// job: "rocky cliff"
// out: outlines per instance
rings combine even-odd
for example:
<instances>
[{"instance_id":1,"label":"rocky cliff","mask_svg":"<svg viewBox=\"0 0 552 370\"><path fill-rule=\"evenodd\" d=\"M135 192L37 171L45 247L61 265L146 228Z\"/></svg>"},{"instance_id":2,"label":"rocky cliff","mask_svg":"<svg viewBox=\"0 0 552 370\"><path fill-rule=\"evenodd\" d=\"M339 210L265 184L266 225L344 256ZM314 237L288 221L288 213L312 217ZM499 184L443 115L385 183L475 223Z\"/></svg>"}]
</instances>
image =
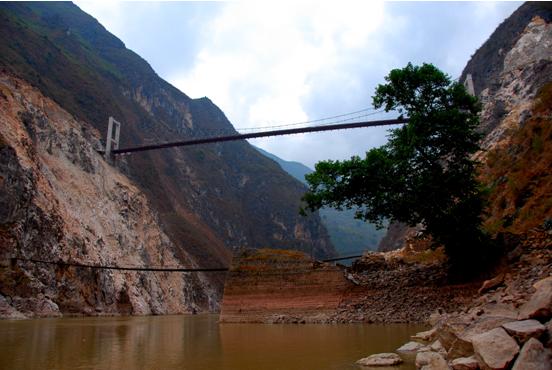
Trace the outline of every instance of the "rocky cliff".
<instances>
[{"instance_id":1,"label":"rocky cliff","mask_svg":"<svg viewBox=\"0 0 552 370\"><path fill-rule=\"evenodd\" d=\"M550 133L552 109L552 7L549 3L525 3L496 29L491 37L474 55L463 72L463 76L473 75L476 92L482 101L481 129L485 134L482 144L482 151L476 155L482 162L481 179L489 189L489 206L485 227L493 234L505 231L523 235L533 228L543 226L552 216L552 154L552 137Z\"/></svg>"},{"instance_id":2,"label":"rocky cliff","mask_svg":"<svg viewBox=\"0 0 552 370\"><path fill-rule=\"evenodd\" d=\"M0 63L5 69L29 82L77 118L90 124L103 134L110 114L123 123L121 146L162 142L236 132L223 113L207 98L193 100L160 78L145 61L124 46L122 42L108 32L95 20L70 3L5 3L0 6L0 28L4 37L0 43ZM333 249L316 214L308 218L299 217L297 210L303 190L299 183L245 142L237 142L182 149L173 149L132 155L126 158L126 164L121 166L144 192L157 212L168 235L176 244L194 242L188 251L205 263L216 264L230 260L228 250L235 247L262 247L279 245L288 248L308 250L313 246L317 256L332 255Z\"/></svg>"},{"instance_id":3,"label":"rocky cliff","mask_svg":"<svg viewBox=\"0 0 552 370\"><path fill-rule=\"evenodd\" d=\"M207 98L191 99L160 78L144 60L124 46L122 42L108 32L95 20L70 3L0 3L0 68L3 76L16 79L12 86L33 86L12 94L16 96L32 90L73 117L74 130L63 129L56 140L64 142L73 137L64 137L75 130L86 132L94 174L105 173L101 178L127 178L120 181L141 199L135 211L150 214L160 236L158 249L151 243L149 254L160 256L167 250L179 265L197 264L203 267L228 266L233 249L244 247L254 248L275 246L310 251L320 257L334 255L334 250L317 213L305 218L297 214L304 187L244 141L238 142L149 152L116 158L113 167L106 166L93 151L102 148L109 115L122 122L121 147L188 139L235 132L225 115ZM196 300L198 308L216 308L224 277L210 275L187 290L210 298L189 300L178 308L162 308L154 312L175 312L188 310ZM4 100L8 110L21 111L21 120L29 135L28 150L40 153L41 137L33 137L41 128L43 121L10 104L19 104L17 99ZM62 168L63 161L59 163L58 184L48 197L41 195L43 188L34 188L35 197L56 199L57 192L67 192L75 202L79 192L87 189L74 187L72 170ZM43 208L45 219L56 218L58 223L71 223L76 234L86 235L86 217L100 218L112 214L106 211L101 214L80 213L81 224L66 220L67 212L54 217L55 205ZM44 232L61 233L55 223L26 222L26 229L11 237L27 239ZM103 235L117 234L132 239L126 245L136 244L137 252L146 241L141 240L131 223L126 230L117 225L110 231L94 231ZM21 253L34 256L31 245L14 244L3 244L4 255ZM48 257L61 260L74 256L73 246L67 242L67 251L52 250ZM10 200L14 209L26 209L29 195L19 196L20 190L12 190L18 197ZM97 237L80 238L81 249L95 250ZM16 150L9 163L25 161ZM156 284L156 278L143 276L143 284ZM159 262L144 255L137 262ZM78 257L83 261L98 261L91 255ZM104 294L101 288L90 288L90 294ZM24 173L18 170L11 174L15 181ZM113 312L115 308L103 308L99 305L98 312ZM0 225L3 230L11 229L10 220ZM6 141L11 149L21 145L14 141ZM41 158L36 157L36 170L42 169ZM68 144L63 149L75 150L75 144ZM219 293L207 293L212 285ZM103 193L93 195L99 199L106 198ZM111 244L114 253L124 253ZM121 211L113 206L113 215Z\"/></svg>"},{"instance_id":4,"label":"rocky cliff","mask_svg":"<svg viewBox=\"0 0 552 370\"><path fill-rule=\"evenodd\" d=\"M126 177L105 162L95 150L99 140L99 131L76 119L57 104L20 79L1 73L0 78L0 184L0 257L3 263L0 269L0 316L13 318L37 316L122 314L172 314L203 310L217 310L220 292L200 273L127 272L63 266L64 263L135 267L154 266L193 267L197 264L182 248L178 248L160 227L158 218L150 209L147 197ZM29 262L37 259L46 263Z\"/></svg>"},{"instance_id":5,"label":"rocky cliff","mask_svg":"<svg viewBox=\"0 0 552 370\"><path fill-rule=\"evenodd\" d=\"M548 150L552 140L549 135L552 73L552 6L548 3L529 2L524 4L502 23L475 53L467 64L459 80L465 81L469 73L473 80L475 93L482 102L481 123L480 129L484 136L481 143L482 150L475 155L481 163L481 180L489 189L489 205L485 227L493 234L499 231L527 232L530 228L542 225L552 214L552 204L550 200L552 189L550 170L552 163ZM397 226L389 230L389 234L380 245L380 250L385 250L389 246L400 247L409 234L409 228Z\"/></svg>"}]
</instances>

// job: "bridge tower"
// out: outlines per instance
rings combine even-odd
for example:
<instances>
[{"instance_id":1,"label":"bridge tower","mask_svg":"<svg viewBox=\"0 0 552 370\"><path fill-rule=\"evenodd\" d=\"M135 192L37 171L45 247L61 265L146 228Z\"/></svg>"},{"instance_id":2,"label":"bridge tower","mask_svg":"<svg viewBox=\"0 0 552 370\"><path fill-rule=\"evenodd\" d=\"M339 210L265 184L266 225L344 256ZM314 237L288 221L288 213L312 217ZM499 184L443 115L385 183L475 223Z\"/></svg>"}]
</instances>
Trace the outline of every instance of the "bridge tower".
<instances>
[{"instance_id":1,"label":"bridge tower","mask_svg":"<svg viewBox=\"0 0 552 370\"><path fill-rule=\"evenodd\" d=\"M111 158L111 151L119 149L119 145L120 131L121 123L117 121L111 116L109 118L106 142L105 157L106 161L110 162ZM115 125L115 133L112 132Z\"/></svg>"},{"instance_id":2,"label":"bridge tower","mask_svg":"<svg viewBox=\"0 0 552 370\"><path fill-rule=\"evenodd\" d=\"M470 94L475 97L475 93L473 79L471 74L467 74L466 77L466 79L464 81L464 85L466 88L469 94Z\"/></svg>"}]
</instances>

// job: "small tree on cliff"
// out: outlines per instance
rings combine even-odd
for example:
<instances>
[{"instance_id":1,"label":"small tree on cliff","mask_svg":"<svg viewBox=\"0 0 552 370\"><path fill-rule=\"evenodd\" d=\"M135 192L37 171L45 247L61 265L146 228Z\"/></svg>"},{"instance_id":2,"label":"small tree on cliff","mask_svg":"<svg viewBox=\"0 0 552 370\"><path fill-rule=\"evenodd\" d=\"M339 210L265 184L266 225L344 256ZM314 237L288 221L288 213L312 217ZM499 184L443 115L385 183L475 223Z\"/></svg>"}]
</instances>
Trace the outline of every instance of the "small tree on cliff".
<instances>
[{"instance_id":1,"label":"small tree on cliff","mask_svg":"<svg viewBox=\"0 0 552 370\"><path fill-rule=\"evenodd\" d=\"M482 255L479 250L484 244L484 235L480 227L483 204L481 191L475 176L476 164L470 157L477 150L480 136L477 132L479 105L476 98L468 94L462 84L451 81L449 77L432 65L413 66L409 63L404 69L393 69L386 78L387 83L377 87L373 102L374 107L407 114L410 123L391 131L388 144L368 151L365 158L356 157L343 161L324 161L317 163L315 172L306 177L309 184L309 190L304 198L308 209L315 210L324 206L359 209L355 217L381 225L384 219L402 222L412 226L423 224L425 233L430 234L436 243L444 245L452 267L471 269Z\"/></svg>"}]
</instances>

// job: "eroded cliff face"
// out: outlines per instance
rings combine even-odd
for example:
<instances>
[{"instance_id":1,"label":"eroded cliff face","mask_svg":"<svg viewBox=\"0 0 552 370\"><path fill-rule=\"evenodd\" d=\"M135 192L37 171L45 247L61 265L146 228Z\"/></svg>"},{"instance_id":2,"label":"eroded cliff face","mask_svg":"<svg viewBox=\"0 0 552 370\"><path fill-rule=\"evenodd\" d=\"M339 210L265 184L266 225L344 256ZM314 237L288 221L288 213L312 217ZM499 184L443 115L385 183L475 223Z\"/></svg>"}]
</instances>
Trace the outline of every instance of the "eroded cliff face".
<instances>
[{"instance_id":1,"label":"eroded cliff face","mask_svg":"<svg viewBox=\"0 0 552 370\"><path fill-rule=\"evenodd\" d=\"M481 130L486 134L481 144L482 151L477 155L477 159L484 160L488 151L497 147L507 145L511 137L513 131L519 128L530 118L537 93L546 83L552 81L552 24L539 15L535 15L519 35L510 50L500 50L499 54L503 54L503 62L501 66L497 66L496 74L480 84L481 90L477 93L482 103L481 122ZM462 74L471 73L476 80L481 73L475 64L470 62Z\"/></svg>"},{"instance_id":2,"label":"eroded cliff face","mask_svg":"<svg viewBox=\"0 0 552 370\"><path fill-rule=\"evenodd\" d=\"M550 102L547 86L552 80L552 7L549 3L528 2L524 4L500 25L470 59L460 77L460 81L465 81L468 74L472 76L476 94L481 102L480 129L484 136L481 142L481 151L474 156L481 163L481 179L490 190L490 202L485 224L491 233L504 230L503 225L512 224L514 219L521 215L526 218L522 227L516 227L515 232L527 232L529 228L541 225L550 214L552 207L549 203L549 195L552 191L550 175L550 159L544 155L551 139L542 134L550 124L550 109L543 108L541 101ZM396 226L389 229L388 234L379 245L381 251L403 247L405 240L414 233L412 229ZM526 136L528 144L521 144L520 135ZM520 162L529 168L519 172ZM511 190L505 198L505 187Z\"/></svg>"},{"instance_id":3,"label":"eroded cliff face","mask_svg":"<svg viewBox=\"0 0 552 370\"><path fill-rule=\"evenodd\" d=\"M263 249L255 251L245 251L234 258L233 267L226 282L220 317L221 322L241 323L246 322L269 323L323 323L330 322L347 292L355 285L346 279L343 268L321 263L315 263L306 255L297 251Z\"/></svg>"},{"instance_id":4,"label":"eroded cliff face","mask_svg":"<svg viewBox=\"0 0 552 370\"><path fill-rule=\"evenodd\" d=\"M217 310L220 294L201 273L130 272L73 267L23 261L31 259L53 262L142 267L146 266L193 267L197 265L181 246L177 247L161 229L146 197L133 182L105 162L95 150L99 145L99 132L84 122L75 119L58 105L22 80L1 72L0 80L0 258L3 262L0 272L0 316L16 318L37 316L125 314L173 314L201 310Z\"/></svg>"},{"instance_id":5,"label":"eroded cliff face","mask_svg":"<svg viewBox=\"0 0 552 370\"><path fill-rule=\"evenodd\" d=\"M4 37L0 41L0 67L30 83L78 119L86 122L105 135L108 117L113 116L122 123L121 147L125 147L235 133L234 128L219 108L207 98L192 99L159 77L148 64L91 17L69 2L45 3L0 3L0 32ZM203 266L214 267L229 264L232 249L246 246L251 248L276 247L314 251L318 257L332 256L335 252L318 215L314 214L307 218L299 216L300 199L305 190L303 186L246 142L234 142L137 153L126 157L124 163L116 163L145 195L158 216L165 233L184 255L189 254ZM222 288L222 280L214 278L213 282Z\"/></svg>"}]
</instances>

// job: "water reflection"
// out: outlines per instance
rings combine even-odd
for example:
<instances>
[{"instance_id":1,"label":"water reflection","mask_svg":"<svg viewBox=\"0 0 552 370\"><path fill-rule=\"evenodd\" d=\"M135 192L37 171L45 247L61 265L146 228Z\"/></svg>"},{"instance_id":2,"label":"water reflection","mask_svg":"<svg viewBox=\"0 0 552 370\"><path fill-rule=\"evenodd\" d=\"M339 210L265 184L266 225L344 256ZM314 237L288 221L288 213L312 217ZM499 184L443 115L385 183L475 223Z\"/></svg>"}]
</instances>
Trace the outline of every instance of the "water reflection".
<instances>
[{"instance_id":1,"label":"water reflection","mask_svg":"<svg viewBox=\"0 0 552 370\"><path fill-rule=\"evenodd\" d=\"M354 361L375 352L392 351L406 341L412 333L424 329L420 326L404 325L290 325L232 324L219 324L215 315L199 315L195 316L170 316L148 317L50 319L19 321L0 321L0 369L232 369L355 369Z\"/></svg>"}]
</instances>

